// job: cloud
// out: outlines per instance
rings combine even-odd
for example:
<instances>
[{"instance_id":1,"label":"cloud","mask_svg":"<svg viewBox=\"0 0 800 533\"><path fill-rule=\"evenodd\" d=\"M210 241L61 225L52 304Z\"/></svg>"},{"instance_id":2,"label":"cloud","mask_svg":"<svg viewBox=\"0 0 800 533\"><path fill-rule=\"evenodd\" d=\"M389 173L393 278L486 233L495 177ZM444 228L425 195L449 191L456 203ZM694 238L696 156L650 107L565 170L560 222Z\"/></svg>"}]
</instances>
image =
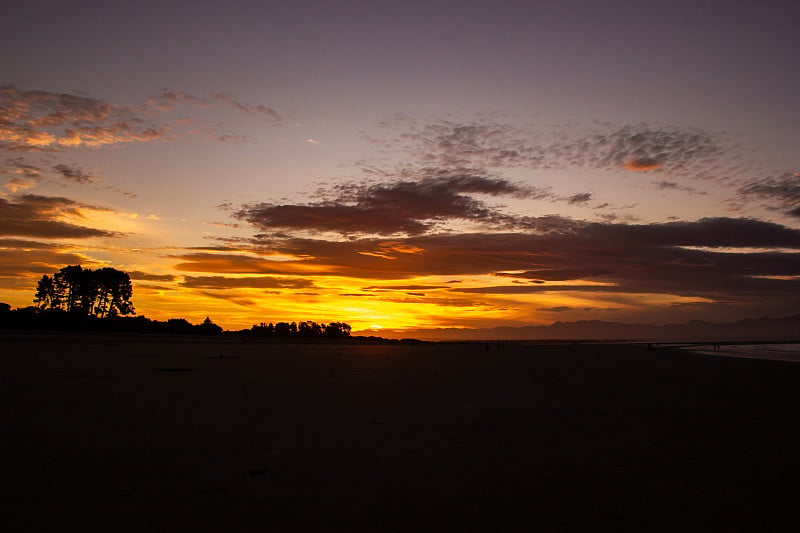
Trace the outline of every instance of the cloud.
<instances>
[{"instance_id":1,"label":"cloud","mask_svg":"<svg viewBox=\"0 0 800 533\"><path fill-rule=\"evenodd\" d=\"M237 229L241 227L241 224L215 221L205 221L204 223L215 227Z\"/></svg>"},{"instance_id":2,"label":"cloud","mask_svg":"<svg viewBox=\"0 0 800 533\"><path fill-rule=\"evenodd\" d=\"M397 291L427 291L441 289L448 289L449 286L425 284L413 284L409 285L384 285L363 287L361 290L369 292L384 292L388 291L392 292Z\"/></svg>"},{"instance_id":3,"label":"cloud","mask_svg":"<svg viewBox=\"0 0 800 533\"><path fill-rule=\"evenodd\" d=\"M707 195L707 192L696 189L692 187L686 186L681 185L675 182L663 180L658 182L653 182L657 189L662 190L671 190L687 192L687 193L701 195Z\"/></svg>"},{"instance_id":4,"label":"cloud","mask_svg":"<svg viewBox=\"0 0 800 533\"><path fill-rule=\"evenodd\" d=\"M249 308L258 307L258 303L255 299L244 297L240 295L231 294L226 292L202 291L198 291L198 293L204 296L217 299L221 299L240 306Z\"/></svg>"},{"instance_id":5,"label":"cloud","mask_svg":"<svg viewBox=\"0 0 800 533\"><path fill-rule=\"evenodd\" d=\"M225 102L237 109L245 113L250 114L259 115L268 119L274 122L280 122L283 118L273 109L264 105L253 105L239 101L229 94L225 93L218 93L210 95L213 100Z\"/></svg>"},{"instance_id":6,"label":"cloud","mask_svg":"<svg viewBox=\"0 0 800 533\"><path fill-rule=\"evenodd\" d=\"M60 249L52 243L18 239L0 239L0 276L5 278L2 283L5 290L13 287L22 288L33 288L36 278L44 274L51 274L65 265L71 264L96 265L89 257L69 250Z\"/></svg>"},{"instance_id":7,"label":"cloud","mask_svg":"<svg viewBox=\"0 0 800 533\"><path fill-rule=\"evenodd\" d=\"M326 197L319 201L305 204L286 204L258 203L245 205L233 213L235 217L248 222L262 231L292 230L333 232L345 235L358 234L390 235L395 234L419 235L433 230L445 222L458 220L503 226L513 222L513 218L499 213L474 195L522 198L543 198L551 196L549 192L541 189L516 184L507 180L476 175L465 171L444 172L430 171L429 175L415 181L399 181L373 184L352 182L339 185L318 194Z\"/></svg>"},{"instance_id":8,"label":"cloud","mask_svg":"<svg viewBox=\"0 0 800 533\"><path fill-rule=\"evenodd\" d=\"M1 171L6 174L10 173L28 179L39 180L42 176L42 169L35 165L30 164L21 157L18 157L6 160L7 167Z\"/></svg>"},{"instance_id":9,"label":"cloud","mask_svg":"<svg viewBox=\"0 0 800 533\"><path fill-rule=\"evenodd\" d=\"M797 173L791 173L787 172L776 178L771 177L759 180L754 180L742 186L738 189L738 193L741 199L746 200L754 198L770 201L778 205L790 216L800 218L800 178Z\"/></svg>"},{"instance_id":10,"label":"cloud","mask_svg":"<svg viewBox=\"0 0 800 533\"><path fill-rule=\"evenodd\" d=\"M181 104L186 103L204 106L204 102L199 98L185 92L181 91L166 89L162 89L160 93L147 98L147 106L161 112L167 112L171 111Z\"/></svg>"},{"instance_id":11,"label":"cloud","mask_svg":"<svg viewBox=\"0 0 800 533\"><path fill-rule=\"evenodd\" d=\"M620 169L639 171L663 170L671 175L680 176L699 177L725 153L726 149L710 134L702 130L667 126L624 125L616 128L601 129L579 138L551 145L546 151L549 156L568 165L607 170Z\"/></svg>"},{"instance_id":12,"label":"cloud","mask_svg":"<svg viewBox=\"0 0 800 533\"><path fill-rule=\"evenodd\" d=\"M4 167L0 167L0 175L12 176L3 186L12 193L36 187L42 179L42 169L35 165L30 164L21 157L7 159Z\"/></svg>"},{"instance_id":13,"label":"cloud","mask_svg":"<svg viewBox=\"0 0 800 533\"><path fill-rule=\"evenodd\" d=\"M79 167L71 167L62 163L53 167L53 170L60 174L62 177L80 184L96 182L96 178L83 172Z\"/></svg>"},{"instance_id":14,"label":"cloud","mask_svg":"<svg viewBox=\"0 0 800 533\"><path fill-rule=\"evenodd\" d=\"M311 279L299 278L274 277L268 276L239 278L235 278L220 276L204 276L198 277L186 276L181 285L188 288L213 289L235 289L242 288L275 289L306 289L315 287L314 283Z\"/></svg>"},{"instance_id":15,"label":"cloud","mask_svg":"<svg viewBox=\"0 0 800 533\"><path fill-rule=\"evenodd\" d=\"M279 113L267 105L245 103L228 93L216 93L206 97L202 97L190 94L183 91L170 89L163 89L158 93L147 98L146 107L150 114L156 113L168 113L174 111L183 105L191 106L195 108L206 109L223 105L252 116L264 118L275 124L279 124L283 121ZM194 134L205 134L207 138L225 142L246 140L245 136L231 132L220 133L220 127L218 124L213 126L201 126L189 133ZM181 117L177 122L182 125L192 124L195 120L190 117Z\"/></svg>"},{"instance_id":16,"label":"cloud","mask_svg":"<svg viewBox=\"0 0 800 533\"><path fill-rule=\"evenodd\" d=\"M77 95L36 90L20 90L13 86L2 86L0 90L0 147L10 150L28 151L85 146L95 147L110 144L146 141L165 138L169 130L166 126L146 125L140 117L135 116L134 110L126 106L113 105L104 101Z\"/></svg>"},{"instance_id":17,"label":"cloud","mask_svg":"<svg viewBox=\"0 0 800 533\"><path fill-rule=\"evenodd\" d=\"M52 248L52 244L44 242L28 240L0 238L0 248L7 248L23 250L44 249Z\"/></svg>"},{"instance_id":18,"label":"cloud","mask_svg":"<svg viewBox=\"0 0 800 533\"><path fill-rule=\"evenodd\" d=\"M136 270L132 271L128 271L129 275L132 280L151 281L175 281L176 277L173 275L161 275L148 273Z\"/></svg>"},{"instance_id":19,"label":"cloud","mask_svg":"<svg viewBox=\"0 0 800 533\"><path fill-rule=\"evenodd\" d=\"M653 157L645 156L629 159L622 165L624 169L634 171L644 171L657 170L662 167L662 163Z\"/></svg>"},{"instance_id":20,"label":"cloud","mask_svg":"<svg viewBox=\"0 0 800 533\"><path fill-rule=\"evenodd\" d=\"M519 273L514 273L498 272L494 275L521 279L526 279L536 281L566 281L592 278L613 273L611 270L584 268L549 268L551 269L532 270Z\"/></svg>"},{"instance_id":21,"label":"cloud","mask_svg":"<svg viewBox=\"0 0 800 533\"><path fill-rule=\"evenodd\" d=\"M572 311L619 311L619 308L609 308L587 307L554 306L556 307L537 308L538 311L549 312L554 312L558 313Z\"/></svg>"},{"instance_id":22,"label":"cloud","mask_svg":"<svg viewBox=\"0 0 800 533\"><path fill-rule=\"evenodd\" d=\"M403 125L411 127L411 131L403 134L402 139L413 143L408 150L413 156L419 158L423 165L451 168L466 167L492 168L501 167L533 166L538 167L547 164L544 147L531 138L531 133L513 125L495 122L489 123L464 123L444 121L419 128L412 122L404 122Z\"/></svg>"},{"instance_id":23,"label":"cloud","mask_svg":"<svg viewBox=\"0 0 800 533\"><path fill-rule=\"evenodd\" d=\"M41 238L78 238L101 237L119 237L117 232L83 226L68 221L67 219L84 218L84 211L90 210L107 212L111 210L106 208L84 204L62 197L51 197L27 194L13 199L0 198L0 235L9 236L19 236Z\"/></svg>"},{"instance_id":24,"label":"cloud","mask_svg":"<svg viewBox=\"0 0 800 533\"><path fill-rule=\"evenodd\" d=\"M13 193L23 190L29 189L34 187L38 184L37 180L25 178L14 177L4 184L4 187Z\"/></svg>"},{"instance_id":25,"label":"cloud","mask_svg":"<svg viewBox=\"0 0 800 533\"><path fill-rule=\"evenodd\" d=\"M384 146L401 146L417 165L447 168L470 167L484 169L521 167L539 169L578 167L592 169L642 171L663 171L675 176L698 178L713 177L712 170L725 175L740 169L743 163L725 159L734 152L736 147L725 142L722 134L713 134L700 129L674 126L645 124L596 124L579 132L574 126L547 126L538 128L498 122L465 122L443 121L422 126L414 122L390 122L384 126L404 130L396 139L374 141Z\"/></svg>"},{"instance_id":26,"label":"cloud","mask_svg":"<svg viewBox=\"0 0 800 533\"><path fill-rule=\"evenodd\" d=\"M583 297L625 298L633 305L653 294L686 298L704 298L712 302L734 302L740 306L768 306L776 312L796 312L796 296L800 283L800 231L777 224L749 219L711 218L702 220L651 224L613 224L578 222L561 225L558 232L505 232L426 234L405 237L352 239L336 241L268 236L253 238L251 254L199 253L182 255L176 269L193 272L256 274L299 277L334 276L362 280L398 280L384 287L408 293L435 290L416 280L429 276L472 280L492 274L511 281L507 284L487 285L472 281L450 285L446 292L500 298L510 295L556 295L560 293ZM391 260L358 252L396 248L400 245L413 246L417 253L394 253ZM291 261L269 261L266 253L299 258ZM366 285L365 293L381 294L380 285ZM795 252L769 251L789 249ZM439 295L429 298L433 304Z\"/></svg>"},{"instance_id":27,"label":"cloud","mask_svg":"<svg viewBox=\"0 0 800 533\"><path fill-rule=\"evenodd\" d=\"M590 193L579 193L565 198L568 204L573 205L577 205L584 204L588 202L592 199L593 195Z\"/></svg>"},{"instance_id":28,"label":"cloud","mask_svg":"<svg viewBox=\"0 0 800 533\"><path fill-rule=\"evenodd\" d=\"M336 275L342 270L336 266L321 264L318 260L312 265L306 260L283 261L271 260L267 257L262 257L232 253L218 253L197 252L174 256L181 261L173 267L177 270L187 272L202 272L228 274L273 274L278 275L295 274Z\"/></svg>"}]
</instances>

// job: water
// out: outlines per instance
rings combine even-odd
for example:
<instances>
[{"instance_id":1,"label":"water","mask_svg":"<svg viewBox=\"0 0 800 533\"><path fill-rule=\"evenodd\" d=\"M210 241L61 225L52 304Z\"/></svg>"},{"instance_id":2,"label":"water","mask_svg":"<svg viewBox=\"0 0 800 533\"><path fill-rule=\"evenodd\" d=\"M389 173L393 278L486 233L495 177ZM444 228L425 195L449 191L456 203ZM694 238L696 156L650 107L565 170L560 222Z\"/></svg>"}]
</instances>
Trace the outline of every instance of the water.
<instances>
[{"instance_id":1,"label":"water","mask_svg":"<svg viewBox=\"0 0 800 533\"><path fill-rule=\"evenodd\" d=\"M784 344L752 344L730 345L723 345L716 351L710 348L696 349L691 350L701 353L712 355L735 357L764 359L800 362L800 343L788 343Z\"/></svg>"}]
</instances>

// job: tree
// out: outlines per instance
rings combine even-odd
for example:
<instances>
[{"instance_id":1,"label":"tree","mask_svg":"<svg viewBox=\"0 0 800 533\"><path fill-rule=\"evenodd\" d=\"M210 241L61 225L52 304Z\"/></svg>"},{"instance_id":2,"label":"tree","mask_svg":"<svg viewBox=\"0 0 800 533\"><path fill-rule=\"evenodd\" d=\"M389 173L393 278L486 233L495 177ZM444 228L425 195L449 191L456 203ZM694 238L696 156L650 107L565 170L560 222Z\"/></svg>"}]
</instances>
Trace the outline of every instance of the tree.
<instances>
[{"instance_id":1,"label":"tree","mask_svg":"<svg viewBox=\"0 0 800 533\"><path fill-rule=\"evenodd\" d=\"M275 326L274 332L278 336L286 336L290 335L291 331L290 324L285 322L278 322Z\"/></svg>"},{"instance_id":2,"label":"tree","mask_svg":"<svg viewBox=\"0 0 800 533\"><path fill-rule=\"evenodd\" d=\"M95 277L98 289L96 302L94 308L94 312L98 317L135 314L134 306L131 301L132 293L132 287L129 275L126 273L109 267L105 267L95 272Z\"/></svg>"},{"instance_id":3,"label":"tree","mask_svg":"<svg viewBox=\"0 0 800 533\"><path fill-rule=\"evenodd\" d=\"M324 332L325 336L329 337L340 338L345 337L349 337L351 332L351 326L343 322L333 322L328 324L324 328Z\"/></svg>"},{"instance_id":4,"label":"tree","mask_svg":"<svg viewBox=\"0 0 800 533\"><path fill-rule=\"evenodd\" d=\"M59 307L68 312L81 311L81 302L83 299L81 296L81 283L84 277L83 270L80 265L71 265L63 268L54 274L54 279L56 299L59 303Z\"/></svg>"},{"instance_id":5,"label":"tree","mask_svg":"<svg viewBox=\"0 0 800 533\"><path fill-rule=\"evenodd\" d=\"M37 285L37 290L34 301L38 308L43 310L47 309L60 308L60 303L59 298L56 292L56 288L54 279L44 274Z\"/></svg>"},{"instance_id":6,"label":"tree","mask_svg":"<svg viewBox=\"0 0 800 533\"><path fill-rule=\"evenodd\" d=\"M136 314L132 301L132 285L128 274L110 267L106 267L96 270L84 269L79 265L71 265L61 269L51 277L45 275L39 280L34 301L40 310L58 310L100 317Z\"/></svg>"},{"instance_id":7,"label":"tree","mask_svg":"<svg viewBox=\"0 0 800 533\"><path fill-rule=\"evenodd\" d=\"M322 335L322 333L324 326L316 323L312 321L304 321L297 324L298 329L297 330L298 335L305 337L316 337Z\"/></svg>"},{"instance_id":8,"label":"tree","mask_svg":"<svg viewBox=\"0 0 800 533\"><path fill-rule=\"evenodd\" d=\"M206 317L202 324L198 326L195 326L195 329L202 334L210 335L222 333L222 328L216 324L211 321L210 317Z\"/></svg>"}]
</instances>

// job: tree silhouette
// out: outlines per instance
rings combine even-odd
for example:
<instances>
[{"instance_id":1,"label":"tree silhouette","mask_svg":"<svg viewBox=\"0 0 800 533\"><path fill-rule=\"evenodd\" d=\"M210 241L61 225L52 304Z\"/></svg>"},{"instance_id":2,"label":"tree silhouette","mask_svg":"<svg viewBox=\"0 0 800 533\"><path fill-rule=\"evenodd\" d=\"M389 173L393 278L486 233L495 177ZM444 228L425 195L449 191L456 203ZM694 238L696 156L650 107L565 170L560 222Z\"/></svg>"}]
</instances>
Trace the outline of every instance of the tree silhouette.
<instances>
[{"instance_id":1,"label":"tree silhouette","mask_svg":"<svg viewBox=\"0 0 800 533\"><path fill-rule=\"evenodd\" d=\"M202 334L211 335L219 334L223 331L221 327L213 323L210 317L206 317L202 324L193 327L196 331Z\"/></svg>"},{"instance_id":2,"label":"tree silhouette","mask_svg":"<svg viewBox=\"0 0 800 533\"><path fill-rule=\"evenodd\" d=\"M321 323L317 323L313 321L302 321L298 323L279 322L275 324L261 322L260 324L252 326L249 332L257 336L270 337L276 337L329 338L342 338L349 337L351 333L351 326L343 322L332 322L328 324Z\"/></svg>"},{"instance_id":3,"label":"tree silhouette","mask_svg":"<svg viewBox=\"0 0 800 533\"><path fill-rule=\"evenodd\" d=\"M43 275L37 286L37 291L33 302L41 309L60 308L60 300L56 291L54 279L46 275Z\"/></svg>"},{"instance_id":4,"label":"tree silhouette","mask_svg":"<svg viewBox=\"0 0 800 533\"><path fill-rule=\"evenodd\" d=\"M132 285L128 274L110 267L106 267L96 270L84 269L79 265L70 265L61 269L51 277L44 274L38 283L34 303L42 310L59 310L84 315L90 315L102 318L108 316L123 316L136 313L132 301Z\"/></svg>"},{"instance_id":5,"label":"tree silhouette","mask_svg":"<svg viewBox=\"0 0 800 533\"><path fill-rule=\"evenodd\" d=\"M323 326L324 330L324 335L328 337L340 338L345 337L349 337L351 332L351 327L349 324L342 322L333 322Z\"/></svg>"},{"instance_id":6,"label":"tree silhouette","mask_svg":"<svg viewBox=\"0 0 800 533\"><path fill-rule=\"evenodd\" d=\"M96 296L93 306L93 313L98 317L135 314L133 305L130 300L132 296L132 287L129 274L109 267L105 267L94 272L93 276L96 283Z\"/></svg>"}]
</instances>

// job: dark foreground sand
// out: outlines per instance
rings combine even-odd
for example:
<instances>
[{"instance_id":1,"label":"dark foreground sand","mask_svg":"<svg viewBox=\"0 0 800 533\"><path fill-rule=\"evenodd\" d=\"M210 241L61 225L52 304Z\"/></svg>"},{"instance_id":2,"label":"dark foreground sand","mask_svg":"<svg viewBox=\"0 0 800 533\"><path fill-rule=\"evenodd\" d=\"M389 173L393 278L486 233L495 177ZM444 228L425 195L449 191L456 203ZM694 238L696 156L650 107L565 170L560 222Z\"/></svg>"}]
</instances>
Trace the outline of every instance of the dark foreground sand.
<instances>
[{"instance_id":1,"label":"dark foreground sand","mask_svg":"<svg viewBox=\"0 0 800 533\"><path fill-rule=\"evenodd\" d=\"M60 531L76 525L87 531L419 531L598 530L797 530L800 513L800 363L718 357L671 350L648 351L640 346L583 345L490 347L481 344L399 345L286 345L218 339L133 336L24 335L0 334L0 389L2 404L2 521L4 531Z\"/></svg>"}]
</instances>

